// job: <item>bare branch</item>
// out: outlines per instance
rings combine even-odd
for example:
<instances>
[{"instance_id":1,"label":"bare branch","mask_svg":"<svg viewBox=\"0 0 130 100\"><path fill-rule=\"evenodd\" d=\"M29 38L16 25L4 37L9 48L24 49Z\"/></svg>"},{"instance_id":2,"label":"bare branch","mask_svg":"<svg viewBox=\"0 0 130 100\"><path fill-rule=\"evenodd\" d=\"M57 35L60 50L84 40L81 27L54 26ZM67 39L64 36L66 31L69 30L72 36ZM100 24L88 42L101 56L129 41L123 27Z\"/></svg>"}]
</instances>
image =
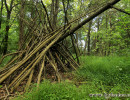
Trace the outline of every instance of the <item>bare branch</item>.
<instances>
[{"instance_id":1,"label":"bare branch","mask_svg":"<svg viewBox=\"0 0 130 100\"><path fill-rule=\"evenodd\" d=\"M126 14L130 15L130 13L127 12L121 9L117 8L113 6L110 6L113 8L117 10Z\"/></svg>"},{"instance_id":2,"label":"bare branch","mask_svg":"<svg viewBox=\"0 0 130 100\"><path fill-rule=\"evenodd\" d=\"M14 0L11 0L10 7L10 11L12 11L13 5Z\"/></svg>"},{"instance_id":3,"label":"bare branch","mask_svg":"<svg viewBox=\"0 0 130 100\"><path fill-rule=\"evenodd\" d=\"M42 0L41 1L41 3L46 13L48 22L49 22L49 25L53 32L53 29L51 25L50 20L48 15L47 10Z\"/></svg>"},{"instance_id":4,"label":"bare branch","mask_svg":"<svg viewBox=\"0 0 130 100\"><path fill-rule=\"evenodd\" d=\"M7 9L8 12L9 10L6 0L4 0L6 9Z\"/></svg>"}]
</instances>

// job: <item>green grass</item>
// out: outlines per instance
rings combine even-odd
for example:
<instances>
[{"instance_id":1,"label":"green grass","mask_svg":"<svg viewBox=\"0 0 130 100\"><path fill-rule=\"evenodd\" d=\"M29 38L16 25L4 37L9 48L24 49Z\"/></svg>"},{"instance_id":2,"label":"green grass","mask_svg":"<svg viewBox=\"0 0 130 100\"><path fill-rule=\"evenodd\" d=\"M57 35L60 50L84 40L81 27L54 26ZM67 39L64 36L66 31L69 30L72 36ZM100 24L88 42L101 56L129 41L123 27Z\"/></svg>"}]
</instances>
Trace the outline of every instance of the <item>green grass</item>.
<instances>
[{"instance_id":1,"label":"green grass","mask_svg":"<svg viewBox=\"0 0 130 100\"><path fill-rule=\"evenodd\" d=\"M130 85L130 78L129 80L130 74L129 75L130 71L130 57L98 57L93 56L89 57L81 57L81 68L79 69L79 73L76 73L77 77L79 77L83 80L96 81L96 80L98 81L102 81L104 85L108 85L113 86L119 84L126 84Z\"/></svg>"},{"instance_id":2,"label":"green grass","mask_svg":"<svg viewBox=\"0 0 130 100\"><path fill-rule=\"evenodd\" d=\"M100 57L91 56L89 57L81 57L81 60L80 58L82 65L81 63L81 68L79 68L79 72L75 73L76 76L78 81L86 81L91 82L95 84L97 84L97 89L98 87L101 91L102 89L102 93L113 93L118 94L116 93L129 94L130 92L129 93L130 89L130 57L116 57L118 56Z\"/></svg>"},{"instance_id":3,"label":"green grass","mask_svg":"<svg viewBox=\"0 0 130 100\"><path fill-rule=\"evenodd\" d=\"M92 85L91 83L91 86L86 85L82 85L78 87L76 87L76 85L66 82L58 83L53 84L48 81L43 81L45 82L41 83L38 91L36 91L36 87L33 88L32 92L28 93L30 92L25 93L23 96L20 96L14 100L91 100L91 97L88 95L91 93L99 93L101 92L97 89L93 89L95 88L95 84ZM102 100L105 98L101 97L99 98L98 99L98 100ZM92 99L97 100L97 98L95 97Z\"/></svg>"},{"instance_id":4,"label":"green grass","mask_svg":"<svg viewBox=\"0 0 130 100\"><path fill-rule=\"evenodd\" d=\"M85 81L86 83L87 84L82 84L78 86L77 86L73 83L71 83L71 84L66 81L61 83L50 83L49 81L45 81L40 84L40 86L39 91L36 91L36 87L34 86L31 90L31 92L28 92L23 95L15 99L18 100L103 100L108 97L103 96L105 94L103 93L109 94L111 93L116 94L120 93L121 94L130 94L129 92L130 90L130 78L130 57L94 57L96 56L83 57L83 56L80 58L81 62L81 66L78 70L78 72L73 72L75 76L75 80L78 82ZM110 97L109 100L128 100L128 98L124 97ZM90 94L100 94L102 95L101 97L92 95Z\"/></svg>"}]
</instances>

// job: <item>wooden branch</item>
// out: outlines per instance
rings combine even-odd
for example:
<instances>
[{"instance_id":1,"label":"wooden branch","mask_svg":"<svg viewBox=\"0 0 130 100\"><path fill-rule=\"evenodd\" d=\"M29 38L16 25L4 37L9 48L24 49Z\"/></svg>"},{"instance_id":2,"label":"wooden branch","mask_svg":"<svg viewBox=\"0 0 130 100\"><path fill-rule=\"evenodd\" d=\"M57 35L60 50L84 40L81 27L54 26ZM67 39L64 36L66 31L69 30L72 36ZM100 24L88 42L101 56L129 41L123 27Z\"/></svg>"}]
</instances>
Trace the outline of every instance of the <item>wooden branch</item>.
<instances>
[{"instance_id":1,"label":"wooden branch","mask_svg":"<svg viewBox=\"0 0 130 100\"><path fill-rule=\"evenodd\" d=\"M64 69L66 72L69 70L64 64L56 52L55 53L56 57L58 60L60 64Z\"/></svg>"},{"instance_id":2,"label":"wooden branch","mask_svg":"<svg viewBox=\"0 0 130 100\"><path fill-rule=\"evenodd\" d=\"M24 90L25 90L25 92L28 90L31 84L32 79L33 77L34 69L31 70L33 71L31 71L27 82Z\"/></svg>"},{"instance_id":3,"label":"wooden branch","mask_svg":"<svg viewBox=\"0 0 130 100\"><path fill-rule=\"evenodd\" d=\"M72 43L74 50L74 51L76 55L77 62L79 65L79 56L78 58L79 54L78 50L75 44L75 40L73 34L69 36L71 36Z\"/></svg>"},{"instance_id":4,"label":"wooden branch","mask_svg":"<svg viewBox=\"0 0 130 100\"><path fill-rule=\"evenodd\" d=\"M0 60L0 64L1 64L4 58L8 56L10 56L16 54L23 52L25 51L18 51L16 52L7 54L3 56L2 57Z\"/></svg>"},{"instance_id":5,"label":"wooden branch","mask_svg":"<svg viewBox=\"0 0 130 100\"><path fill-rule=\"evenodd\" d=\"M13 8L13 4L14 0L11 0L10 6L10 10L7 4L7 2L8 1L4 0L6 9L7 9L7 12L11 12Z\"/></svg>"},{"instance_id":6,"label":"wooden branch","mask_svg":"<svg viewBox=\"0 0 130 100\"><path fill-rule=\"evenodd\" d=\"M45 55L43 58L43 61L38 75L37 82L37 88L39 88L39 86L41 79L42 73L44 69L45 65Z\"/></svg>"},{"instance_id":7,"label":"wooden branch","mask_svg":"<svg viewBox=\"0 0 130 100\"><path fill-rule=\"evenodd\" d=\"M11 12L13 8L13 4L14 0L11 0L10 7L10 12Z\"/></svg>"},{"instance_id":8,"label":"wooden branch","mask_svg":"<svg viewBox=\"0 0 130 100\"><path fill-rule=\"evenodd\" d=\"M1 13L3 9L3 0L1 0Z\"/></svg>"},{"instance_id":9,"label":"wooden branch","mask_svg":"<svg viewBox=\"0 0 130 100\"><path fill-rule=\"evenodd\" d=\"M113 8L117 10L126 14L130 15L130 13L127 12L121 9L117 8L113 6L110 6Z\"/></svg>"},{"instance_id":10,"label":"wooden branch","mask_svg":"<svg viewBox=\"0 0 130 100\"><path fill-rule=\"evenodd\" d=\"M6 9L7 9L8 12L9 10L6 0L4 0Z\"/></svg>"},{"instance_id":11,"label":"wooden branch","mask_svg":"<svg viewBox=\"0 0 130 100\"><path fill-rule=\"evenodd\" d=\"M52 66L56 73L57 79L58 77L58 81L59 83L62 79L62 78L59 72L58 73L58 69L55 63L53 62L46 56L46 57L48 61Z\"/></svg>"},{"instance_id":12,"label":"wooden branch","mask_svg":"<svg viewBox=\"0 0 130 100\"><path fill-rule=\"evenodd\" d=\"M18 3L13 6L12 5L12 9L20 4L21 3Z\"/></svg>"},{"instance_id":13,"label":"wooden branch","mask_svg":"<svg viewBox=\"0 0 130 100\"><path fill-rule=\"evenodd\" d=\"M65 25L67 23L68 24L67 12L68 8L68 2L69 4L68 0L67 1L67 10L65 9L65 5L64 0L62 0L63 6L65 17L64 16L65 20Z\"/></svg>"},{"instance_id":14,"label":"wooden branch","mask_svg":"<svg viewBox=\"0 0 130 100\"><path fill-rule=\"evenodd\" d=\"M6 85L5 86L8 96L10 94Z\"/></svg>"},{"instance_id":15,"label":"wooden branch","mask_svg":"<svg viewBox=\"0 0 130 100\"><path fill-rule=\"evenodd\" d=\"M51 26L50 20L48 15L47 10L42 0L41 1L41 3L46 13L48 22L49 22L49 25L53 32L52 24Z\"/></svg>"}]
</instances>

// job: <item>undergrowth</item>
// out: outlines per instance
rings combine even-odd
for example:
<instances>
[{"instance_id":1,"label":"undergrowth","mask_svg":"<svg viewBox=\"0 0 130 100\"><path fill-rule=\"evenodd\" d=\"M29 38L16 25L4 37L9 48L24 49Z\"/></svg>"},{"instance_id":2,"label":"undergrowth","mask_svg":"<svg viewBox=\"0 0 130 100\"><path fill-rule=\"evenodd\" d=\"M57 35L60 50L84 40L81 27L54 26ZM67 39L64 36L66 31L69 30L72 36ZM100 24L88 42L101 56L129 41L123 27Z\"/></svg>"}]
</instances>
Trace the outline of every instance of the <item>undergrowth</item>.
<instances>
[{"instance_id":1,"label":"undergrowth","mask_svg":"<svg viewBox=\"0 0 130 100\"><path fill-rule=\"evenodd\" d=\"M120 84L122 85L125 84L130 85L130 78L129 80L130 74L129 75L130 71L130 57L99 57L91 56L89 57L81 57L81 64L82 62L80 69L79 67L78 73L75 74L77 77L78 78L82 80L95 81L102 81L103 84L106 85L112 86Z\"/></svg>"},{"instance_id":2,"label":"undergrowth","mask_svg":"<svg viewBox=\"0 0 130 100\"><path fill-rule=\"evenodd\" d=\"M23 95L15 99L18 100L102 100L106 99L113 100L127 100L129 99L127 94L130 94L129 92L130 88L130 73L130 60L129 62L130 57L98 57L92 56L86 57L83 56L80 58L81 62L81 66L78 70L78 72L73 72L74 74L75 80L78 82L86 82L85 84L81 84L78 86L72 83L67 83L69 82L65 81L61 83L52 83L48 81L45 81L41 83L38 91L36 91L36 86L33 86L33 89L32 87L31 92L27 92ZM120 96L115 97L107 96L112 93L113 95L122 94L126 94L126 96L124 96L118 97Z\"/></svg>"}]
</instances>

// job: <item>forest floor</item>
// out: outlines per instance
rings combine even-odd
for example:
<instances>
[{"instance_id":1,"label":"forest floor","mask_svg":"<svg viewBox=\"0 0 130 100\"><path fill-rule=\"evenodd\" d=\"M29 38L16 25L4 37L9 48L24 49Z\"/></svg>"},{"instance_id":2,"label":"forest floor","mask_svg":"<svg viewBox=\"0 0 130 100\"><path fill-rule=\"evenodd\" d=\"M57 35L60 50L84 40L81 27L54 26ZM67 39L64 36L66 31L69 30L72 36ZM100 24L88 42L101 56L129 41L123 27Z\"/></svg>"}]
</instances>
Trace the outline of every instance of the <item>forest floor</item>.
<instances>
[{"instance_id":1,"label":"forest floor","mask_svg":"<svg viewBox=\"0 0 130 100\"><path fill-rule=\"evenodd\" d=\"M130 96L130 60L129 62L130 57L123 57L111 56L107 57L87 56L83 56L81 57L80 58L80 62L81 64L79 69L78 67L78 71L74 71L65 73L61 73L63 80L60 84L56 81L46 80L40 84L38 91L36 91L36 84L33 84L31 88L28 92L24 93L19 87L19 92L17 92L13 94L9 94L7 89L6 86L2 87L0 87L0 94L4 94L1 96L5 96L6 99L9 95L11 100L63 100L61 99L68 100L105 100L103 99L112 100L128 100ZM49 76L47 77L51 77L53 76Z\"/></svg>"}]
</instances>

